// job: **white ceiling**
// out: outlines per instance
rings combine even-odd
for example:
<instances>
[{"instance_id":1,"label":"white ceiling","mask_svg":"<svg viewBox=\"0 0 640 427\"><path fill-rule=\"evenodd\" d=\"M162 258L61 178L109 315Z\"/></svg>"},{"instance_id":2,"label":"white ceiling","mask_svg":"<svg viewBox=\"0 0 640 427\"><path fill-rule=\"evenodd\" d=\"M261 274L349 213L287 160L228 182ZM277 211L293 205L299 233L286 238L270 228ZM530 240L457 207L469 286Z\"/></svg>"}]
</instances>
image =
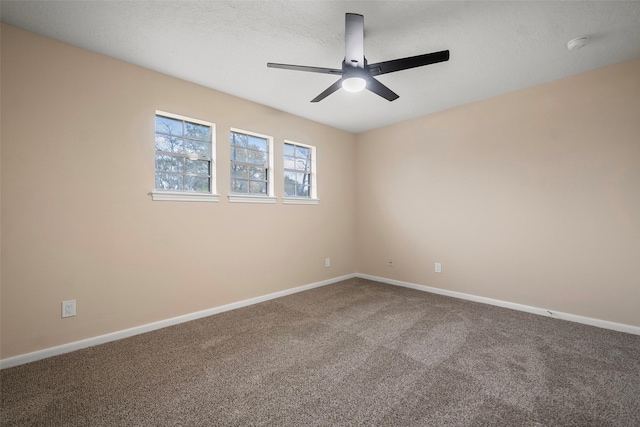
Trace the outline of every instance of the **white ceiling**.
<instances>
[{"instance_id":1,"label":"white ceiling","mask_svg":"<svg viewBox=\"0 0 640 427\"><path fill-rule=\"evenodd\" d=\"M2 22L116 58L348 131L356 133L609 65L640 57L640 1L534 1L200 1L1 1L0 12ZM367 91L354 94L340 90L319 103L308 102L335 81L336 76L266 68L267 62L339 68L344 57L344 15L348 12L363 14L365 18L365 55L370 63L450 49L451 61L380 76L379 80L401 96L397 101L389 102ZM592 38L587 47L569 52L565 45L570 39L587 34Z\"/></svg>"}]
</instances>

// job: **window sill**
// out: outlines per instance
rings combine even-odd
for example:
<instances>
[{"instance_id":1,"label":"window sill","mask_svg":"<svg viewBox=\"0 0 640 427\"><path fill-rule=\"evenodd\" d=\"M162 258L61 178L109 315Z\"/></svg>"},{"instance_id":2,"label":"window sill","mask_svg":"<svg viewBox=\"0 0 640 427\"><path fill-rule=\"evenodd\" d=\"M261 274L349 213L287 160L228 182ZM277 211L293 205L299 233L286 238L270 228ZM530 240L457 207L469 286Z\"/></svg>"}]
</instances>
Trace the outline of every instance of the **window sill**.
<instances>
[{"instance_id":1,"label":"window sill","mask_svg":"<svg viewBox=\"0 0 640 427\"><path fill-rule=\"evenodd\" d=\"M283 199L283 203L286 204L292 204L311 205L315 205L319 204L319 199L308 198L300 197L284 197Z\"/></svg>"},{"instance_id":2,"label":"window sill","mask_svg":"<svg viewBox=\"0 0 640 427\"><path fill-rule=\"evenodd\" d=\"M157 191L151 191L152 200L157 201L177 201L200 202L219 202L219 195L215 194L207 193L183 192Z\"/></svg>"},{"instance_id":3,"label":"window sill","mask_svg":"<svg viewBox=\"0 0 640 427\"><path fill-rule=\"evenodd\" d=\"M229 202L234 203L248 203L271 204L275 204L277 199L276 197L265 196L261 196L243 195L233 194L228 196Z\"/></svg>"}]
</instances>

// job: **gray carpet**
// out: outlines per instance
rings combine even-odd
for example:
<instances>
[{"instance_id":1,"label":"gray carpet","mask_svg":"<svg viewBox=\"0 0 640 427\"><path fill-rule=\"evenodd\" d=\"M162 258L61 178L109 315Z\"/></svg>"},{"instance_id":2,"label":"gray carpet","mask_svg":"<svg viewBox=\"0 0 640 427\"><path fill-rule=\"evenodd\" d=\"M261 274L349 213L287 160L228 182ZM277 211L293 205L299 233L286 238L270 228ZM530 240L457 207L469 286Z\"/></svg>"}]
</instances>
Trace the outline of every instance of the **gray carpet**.
<instances>
[{"instance_id":1,"label":"gray carpet","mask_svg":"<svg viewBox=\"0 0 640 427\"><path fill-rule=\"evenodd\" d=\"M360 279L353 279L134 337L1 371L1 426L343 426L640 426L640 337Z\"/></svg>"}]
</instances>

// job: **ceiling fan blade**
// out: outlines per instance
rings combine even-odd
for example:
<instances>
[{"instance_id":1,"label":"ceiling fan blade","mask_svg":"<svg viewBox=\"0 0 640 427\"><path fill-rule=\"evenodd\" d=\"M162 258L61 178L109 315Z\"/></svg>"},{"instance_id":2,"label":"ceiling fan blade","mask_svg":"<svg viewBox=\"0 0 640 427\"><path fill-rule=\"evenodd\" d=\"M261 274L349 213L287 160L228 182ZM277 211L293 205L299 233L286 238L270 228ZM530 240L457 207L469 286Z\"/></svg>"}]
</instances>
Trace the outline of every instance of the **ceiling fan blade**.
<instances>
[{"instance_id":1,"label":"ceiling fan blade","mask_svg":"<svg viewBox=\"0 0 640 427\"><path fill-rule=\"evenodd\" d=\"M393 101L400 96L392 91L387 87L375 79L370 77L367 82L366 89L388 100L389 101Z\"/></svg>"},{"instance_id":2,"label":"ceiling fan blade","mask_svg":"<svg viewBox=\"0 0 640 427\"><path fill-rule=\"evenodd\" d=\"M325 90L311 101L312 103L318 102L340 89L342 86L342 78L341 78Z\"/></svg>"},{"instance_id":3,"label":"ceiling fan blade","mask_svg":"<svg viewBox=\"0 0 640 427\"><path fill-rule=\"evenodd\" d=\"M449 50L420 55L377 63L368 65L368 68L373 76L399 71L445 61L449 61Z\"/></svg>"},{"instance_id":4,"label":"ceiling fan blade","mask_svg":"<svg viewBox=\"0 0 640 427\"><path fill-rule=\"evenodd\" d=\"M365 63L364 58L364 19L363 15L348 13L347 12L345 20L345 65L360 68L364 68Z\"/></svg>"},{"instance_id":5,"label":"ceiling fan blade","mask_svg":"<svg viewBox=\"0 0 640 427\"><path fill-rule=\"evenodd\" d=\"M267 63L267 67L272 68L286 69L290 70L311 72L329 74L338 75L342 75L342 70L338 69L325 68L319 67L305 66L285 64L273 63Z\"/></svg>"}]
</instances>

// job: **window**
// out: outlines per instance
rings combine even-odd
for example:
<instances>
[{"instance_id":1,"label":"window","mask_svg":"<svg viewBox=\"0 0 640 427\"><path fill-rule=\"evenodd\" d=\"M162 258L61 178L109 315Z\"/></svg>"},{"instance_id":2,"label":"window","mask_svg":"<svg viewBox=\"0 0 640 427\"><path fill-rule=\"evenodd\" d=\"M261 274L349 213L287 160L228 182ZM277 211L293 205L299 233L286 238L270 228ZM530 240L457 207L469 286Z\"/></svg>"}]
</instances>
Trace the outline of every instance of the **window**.
<instances>
[{"instance_id":1,"label":"window","mask_svg":"<svg viewBox=\"0 0 640 427\"><path fill-rule=\"evenodd\" d=\"M230 136L231 184L229 201L236 202L275 203L276 199L273 195L273 138L268 136L236 129L231 129Z\"/></svg>"},{"instance_id":2,"label":"window","mask_svg":"<svg viewBox=\"0 0 640 427\"><path fill-rule=\"evenodd\" d=\"M160 111L156 111L155 122L155 190L152 195L153 200L219 201L215 186L215 124L207 122Z\"/></svg>"},{"instance_id":3,"label":"window","mask_svg":"<svg viewBox=\"0 0 640 427\"><path fill-rule=\"evenodd\" d=\"M316 182L316 151L315 147L307 145L285 141L284 148L284 203L293 204L318 204Z\"/></svg>"}]
</instances>

